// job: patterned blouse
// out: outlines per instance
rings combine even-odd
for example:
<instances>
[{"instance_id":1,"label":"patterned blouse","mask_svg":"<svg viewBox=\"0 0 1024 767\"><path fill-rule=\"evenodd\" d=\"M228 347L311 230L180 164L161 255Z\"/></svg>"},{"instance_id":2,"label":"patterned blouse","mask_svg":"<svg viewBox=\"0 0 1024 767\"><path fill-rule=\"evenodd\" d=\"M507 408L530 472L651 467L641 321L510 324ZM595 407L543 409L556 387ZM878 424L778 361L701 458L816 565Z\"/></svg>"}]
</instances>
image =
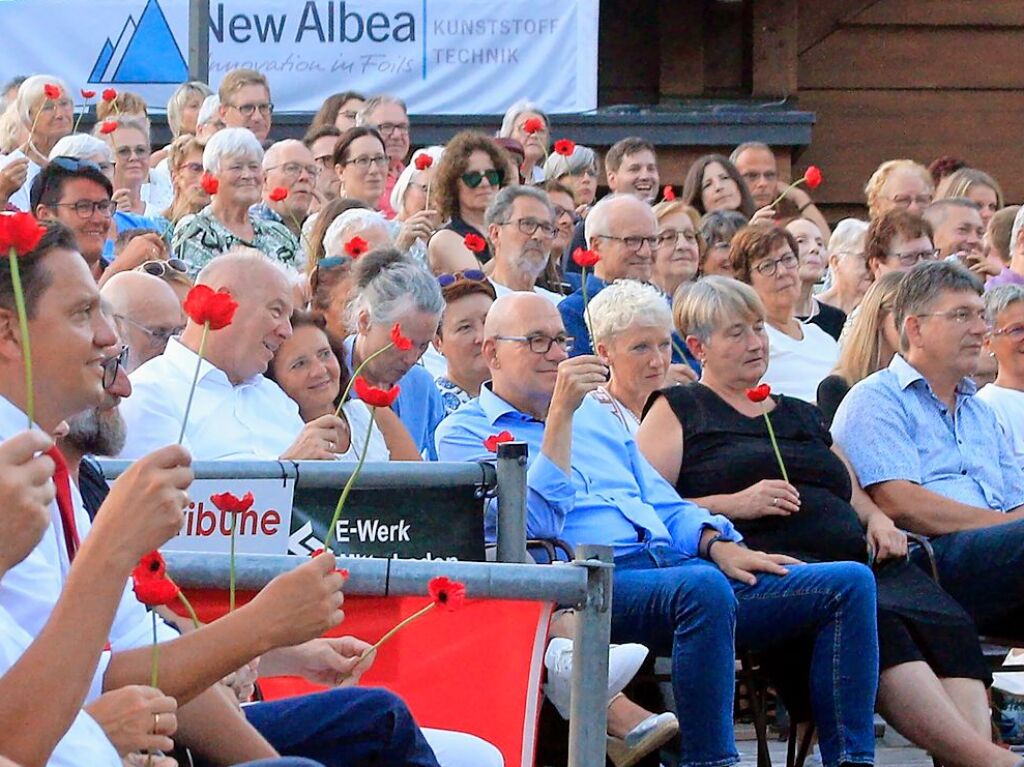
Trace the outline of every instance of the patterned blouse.
<instances>
[{"instance_id":1,"label":"patterned blouse","mask_svg":"<svg viewBox=\"0 0 1024 767\"><path fill-rule=\"evenodd\" d=\"M435 379L435 384L441 395L444 406L446 416L451 414L463 404L474 398L467 392L444 375Z\"/></svg>"},{"instance_id":2,"label":"patterned blouse","mask_svg":"<svg viewBox=\"0 0 1024 767\"><path fill-rule=\"evenodd\" d=\"M301 262L299 241L283 224L257 219L250 214L250 221L255 234L252 242L245 241L226 228L214 215L212 206L208 206L195 215L183 217L176 226L172 238L172 251L174 256L186 262L194 275L216 256L226 252L236 246L252 247L261 251L285 265L297 268Z\"/></svg>"}]
</instances>

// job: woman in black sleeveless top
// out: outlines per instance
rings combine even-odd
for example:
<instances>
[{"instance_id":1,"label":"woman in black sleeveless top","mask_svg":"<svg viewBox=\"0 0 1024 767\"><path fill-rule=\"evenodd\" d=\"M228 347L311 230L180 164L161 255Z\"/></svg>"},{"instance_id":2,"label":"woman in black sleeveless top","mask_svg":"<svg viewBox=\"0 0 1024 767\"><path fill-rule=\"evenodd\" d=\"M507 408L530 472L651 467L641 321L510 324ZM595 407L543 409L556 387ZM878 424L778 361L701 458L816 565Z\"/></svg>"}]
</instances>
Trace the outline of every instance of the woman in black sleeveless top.
<instances>
[{"instance_id":1,"label":"woman in black sleeveless top","mask_svg":"<svg viewBox=\"0 0 1024 767\"><path fill-rule=\"evenodd\" d=\"M858 486L843 457L832 448L832 440L816 406L782 395L755 404L745 392L758 384L768 364L768 340L763 328L764 308L750 287L728 278L710 277L696 283L674 308L677 327L704 366L701 382L663 390L651 397L637 439L641 451L683 497L730 517L751 547L811 561L849 560L873 563L877 586L880 660L879 709L898 730L945 762L972 764L1015 764L982 733L987 714L986 684L991 681L970 616L924 572L905 558L906 538ZM762 411L768 410L789 480L783 480Z\"/></svg>"}]
</instances>

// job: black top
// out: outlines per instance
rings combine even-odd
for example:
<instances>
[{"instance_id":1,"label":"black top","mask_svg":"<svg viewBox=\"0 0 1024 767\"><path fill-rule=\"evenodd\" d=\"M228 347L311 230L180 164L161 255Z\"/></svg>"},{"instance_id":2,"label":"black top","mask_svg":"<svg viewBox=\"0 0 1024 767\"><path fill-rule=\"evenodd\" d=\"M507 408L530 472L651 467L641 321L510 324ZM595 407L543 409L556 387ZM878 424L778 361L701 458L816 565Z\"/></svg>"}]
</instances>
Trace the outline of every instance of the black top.
<instances>
[{"instance_id":1,"label":"black top","mask_svg":"<svg viewBox=\"0 0 1024 767\"><path fill-rule=\"evenodd\" d=\"M486 235L457 216L455 216L445 225L440 228L443 230L450 230L463 237L469 234L475 234L481 237L486 244L485 249L479 253L475 254L481 264L485 264L492 259L493 255L488 241Z\"/></svg>"},{"instance_id":2,"label":"black top","mask_svg":"<svg viewBox=\"0 0 1024 767\"><path fill-rule=\"evenodd\" d=\"M817 408L801 400L778 395L775 409L769 414L790 480L800 493L801 510L787 517L775 516L733 522L752 548L813 561L851 560L864 562L867 558L866 537L850 501L852 489L846 465L830 450L832 439ZM661 390L683 429L684 454L675 489L684 498L695 499L703 496L738 493L764 479L782 479L763 416L749 418L735 410L707 386L696 383Z\"/></svg>"},{"instance_id":3,"label":"black top","mask_svg":"<svg viewBox=\"0 0 1024 767\"><path fill-rule=\"evenodd\" d=\"M96 514L109 492L109 487L95 459L90 456L86 456L82 459L79 469L78 487L83 499L84 506L89 516L90 520L94 519Z\"/></svg>"},{"instance_id":4,"label":"black top","mask_svg":"<svg viewBox=\"0 0 1024 767\"><path fill-rule=\"evenodd\" d=\"M846 315L842 310L823 303L813 298L817 310L809 320L811 323L816 324L820 327L838 342L846 320ZM802 321L808 321L808 317L796 317Z\"/></svg>"},{"instance_id":5,"label":"black top","mask_svg":"<svg viewBox=\"0 0 1024 767\"><path fill-rule=\"evenodd\" d=\"M835 416L836 411L851 387L845 378L839 375L834 374L825 378L819 383L816 400L818 408L822 411L826 423L830 426Z\"/></svg>"}]
</instances>

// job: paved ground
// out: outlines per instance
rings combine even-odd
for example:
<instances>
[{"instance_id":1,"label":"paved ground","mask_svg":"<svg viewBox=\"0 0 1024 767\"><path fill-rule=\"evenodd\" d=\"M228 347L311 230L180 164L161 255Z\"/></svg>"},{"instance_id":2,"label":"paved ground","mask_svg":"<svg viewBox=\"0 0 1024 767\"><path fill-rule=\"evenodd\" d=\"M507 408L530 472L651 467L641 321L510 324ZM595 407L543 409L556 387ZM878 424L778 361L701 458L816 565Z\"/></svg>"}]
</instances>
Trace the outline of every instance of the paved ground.
<instances>
[{"instance_id":1,"label":"paved ground","mask_svg":"<svg viewBox=\"0 0 1024 767\"><path fill-rule=\"evenodd\" d=\"M913 747L893 747L884 745L882 741L877 742L875 767L932 767L933 763L926 753ZM741 767L756 767L756 741L741 741L739 745L742 758ZM771 742L771 752L773 767L785 767L786 759L786 744L781 742ZM809 761L807 767L814 763Z\"/></svg>"}]
</instances>

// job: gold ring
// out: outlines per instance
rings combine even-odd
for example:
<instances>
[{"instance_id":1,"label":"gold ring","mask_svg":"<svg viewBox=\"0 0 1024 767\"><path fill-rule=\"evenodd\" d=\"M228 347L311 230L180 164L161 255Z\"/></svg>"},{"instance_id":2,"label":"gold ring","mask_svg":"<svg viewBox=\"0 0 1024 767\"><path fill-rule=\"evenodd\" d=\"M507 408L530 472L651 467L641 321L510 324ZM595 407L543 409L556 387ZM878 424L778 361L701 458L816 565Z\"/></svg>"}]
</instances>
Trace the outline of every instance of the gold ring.
<instances>
[{"instance_id":1,"label":"gold ring","mask_svg":"<svg viewBox=\"0 0 1024 767\"><path fill-rule=\"evenodd\" d=\"M160 713L153 713L154 721L154 725L153 734L157 734L159 730L159 723Z\"/></svg>"}]
</instances>

